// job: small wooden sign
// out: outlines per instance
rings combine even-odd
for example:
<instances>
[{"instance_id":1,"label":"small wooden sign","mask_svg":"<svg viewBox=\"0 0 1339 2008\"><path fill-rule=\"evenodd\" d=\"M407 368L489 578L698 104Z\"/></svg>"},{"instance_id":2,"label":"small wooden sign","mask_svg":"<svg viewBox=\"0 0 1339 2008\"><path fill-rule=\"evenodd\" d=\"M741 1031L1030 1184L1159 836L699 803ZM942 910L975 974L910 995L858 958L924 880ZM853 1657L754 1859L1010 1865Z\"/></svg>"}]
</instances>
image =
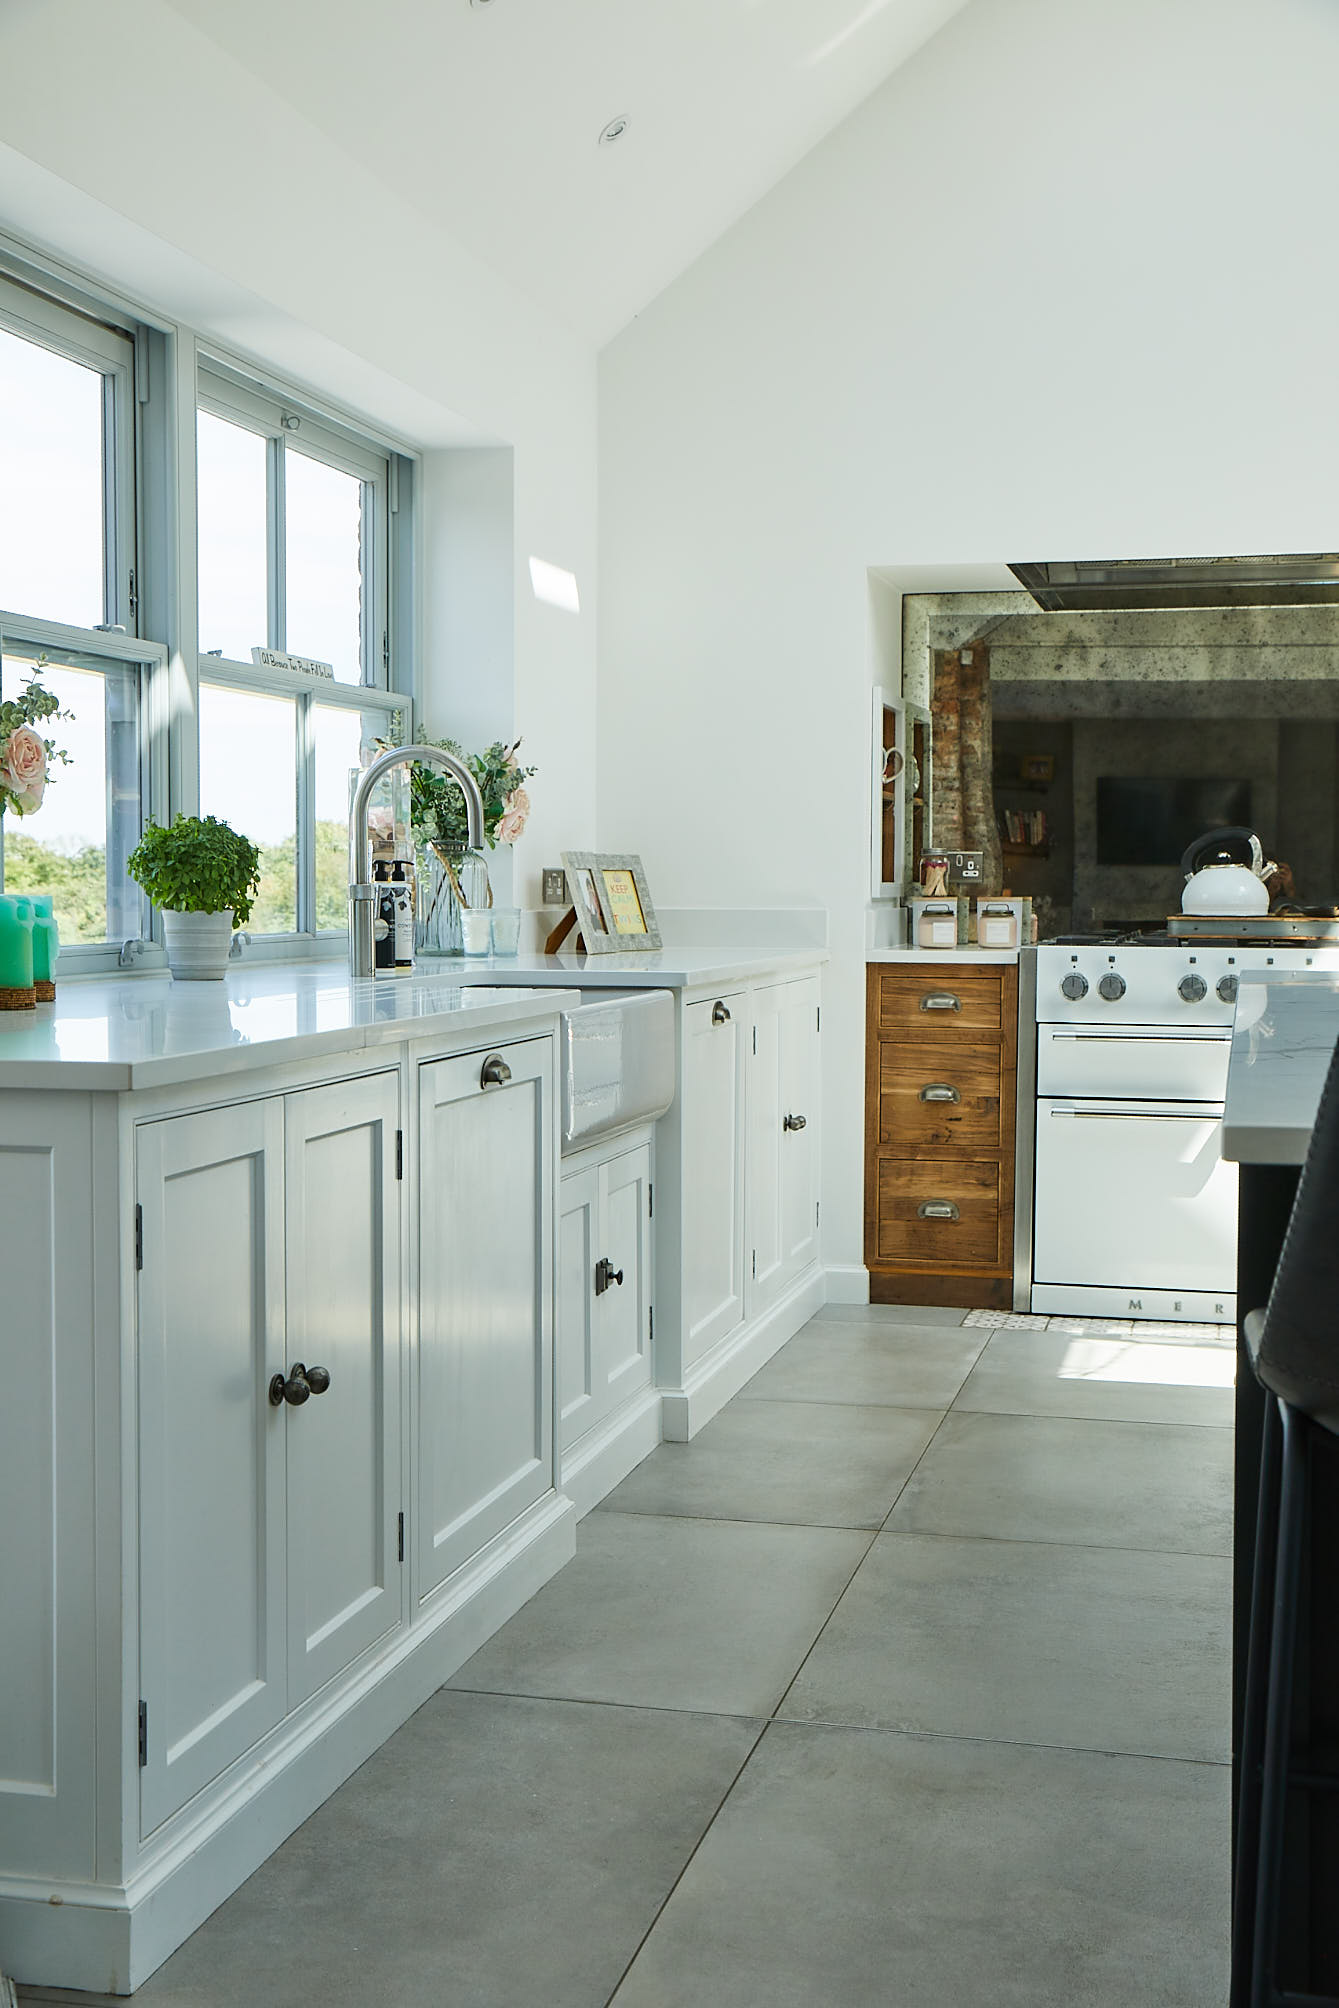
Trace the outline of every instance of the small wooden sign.
<instances>
[{"instance_id":1,"label":"small wooden sign","mask_svg":"<svg viewBox=\"0 0 1339 2008\"><path fill-rule=\"evenodd\" d=\"M252 647L251 654L253 664L260 667L293 671L334 681L334 670L332 664L266 648Z\"/></svg>"}]
</instances>

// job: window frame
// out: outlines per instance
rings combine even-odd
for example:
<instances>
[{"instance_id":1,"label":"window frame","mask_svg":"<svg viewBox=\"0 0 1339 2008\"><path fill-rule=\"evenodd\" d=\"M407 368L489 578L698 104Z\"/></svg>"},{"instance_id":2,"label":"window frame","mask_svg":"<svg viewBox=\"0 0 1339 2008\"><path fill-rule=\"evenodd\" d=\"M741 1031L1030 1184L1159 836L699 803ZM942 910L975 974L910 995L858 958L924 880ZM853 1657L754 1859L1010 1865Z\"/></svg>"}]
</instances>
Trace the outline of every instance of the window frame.
<instances>
[{"instance_id":1,"label":"window frame","mask_svg":"<svg viewBox=\"0 0 1339 2008\"><path fill-rule=\"evenodd\" d=\"M250 381L215 357L200 355L196 373L196 408L266 439L267 543L267 636L263 646L282 652L288 648L286 576L286 457L289 446L360 481L363 490L361 551L364 613L360 638L360 684L342 684L347 689L385 690L390 680L390 574L393 455L313 409L303 400ZM226 658L201 654L200 661L214 663Z\"/></svg>"},{"instance_id":2,"label":"window frame","mask_svg":"<svg viewBox=\"0 0 1339 2008\"><path fill-rule=\"evenodd\" d=\"M338 954L345 930L302 928L315 914L313 703L385 713L386 735L407 744L413 737L419 622L420 526L417 515L420 447L249 360L116 288L0 232L0 321L16 333L115 377L104 434L104 623L89 629L0 610L0 635L8 645L138 666L139 827L199 811L199 682L297 698L298 932L254 937L243 952L247 959L324 960ZM361 480L374 522L366 536L362 668L366 682L348 683L199 654L195 414L200 407L274 440L287 437L283 415L298 417L303 449ZM152 975L166 967L159 917L140 894L141 930L136 941L73 945L64 951L61 971L70 977L128 970Z\"/></svg>"},{"instance_id":3,"label":"window frame","mask_svg":"<svg viewBox=\"0 0 1339 2008\"><path fill-rule=\"evenodd\" d=\"M316 929L315 788L316 744L312 721L312 705L332 705L355 712L381 711L386 719L384 736L399 744L409 743L412 707L408 698L393 691L335 681L322 676L231 661L221 657L200 656L198 684L295 700L295 815L297 868L296 901L297 928L293 931L249 935L249 953L265 958L291 957L301 945L324 944L343 937L347 928Z\"/></svg>"}]
</instances>

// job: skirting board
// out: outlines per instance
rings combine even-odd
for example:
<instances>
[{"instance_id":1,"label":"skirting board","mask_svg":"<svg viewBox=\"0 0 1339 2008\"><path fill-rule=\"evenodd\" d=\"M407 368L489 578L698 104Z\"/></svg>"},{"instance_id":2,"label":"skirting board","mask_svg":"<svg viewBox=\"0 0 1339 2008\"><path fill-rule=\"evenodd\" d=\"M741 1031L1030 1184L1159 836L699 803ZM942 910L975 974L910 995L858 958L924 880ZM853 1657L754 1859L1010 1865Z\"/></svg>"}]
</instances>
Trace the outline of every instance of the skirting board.
<instances>
[{"instance_id":1,"label":"skirting board","mask_svg":"<svg viewBox=\"0 0 1339 2008\"><path fill-rule=\"evenodd\" d=\"M662 1441L662 1396L660 1390L651 1387L574 1445L561 1461L561 1491L574 1502L579 1516L584 1517Z\"/></svg>"},{"instance_id":2,"label":"skirting board","mask_svg":"<svg viewBox=\"0 0 1339 2008\"><path fill-rule=\"evenodd\" d=\"M850 1305L868 1304L870 1297L869 1271L865 1265L829 1265L824 1271L826 1282L826 1303Z\"/></svg>"},{"instance_id":3,"label":"skirting board","mask_svg":"<svg viewBox=\"0 0 1339 2008\"><path fill-rule=\"evenodd\" d=\"M825 1272L815 1263L798 1278L788 1291L760 1317L743 1325L694 1365L679 1388L662 1389L664 1441L688 1442L819 1309L826 1299Z\"/></svg>"},{"instance_id":4,"label":"skirting board","mask_svg":"<svg viewBox=\"0 0 1339 2008\"><path fill-rule=\"evenodd\" d=\"M477 1650L573 1557L577 1513L568 1497L552 1493L502 1535L493 1551L472 1565L458 1595L446 1584L439 1613L430 1611L367 1671L361 1692L335 1717L284 1763L281 1751L259 1770L265 1781L230 1797L191 1840L121 1890L46 1880L27 1889L12 1877L0 1884L0 1940L5 1968L20 1983L124 1994L137 1987Z\"/></svg>"}]
</instances>

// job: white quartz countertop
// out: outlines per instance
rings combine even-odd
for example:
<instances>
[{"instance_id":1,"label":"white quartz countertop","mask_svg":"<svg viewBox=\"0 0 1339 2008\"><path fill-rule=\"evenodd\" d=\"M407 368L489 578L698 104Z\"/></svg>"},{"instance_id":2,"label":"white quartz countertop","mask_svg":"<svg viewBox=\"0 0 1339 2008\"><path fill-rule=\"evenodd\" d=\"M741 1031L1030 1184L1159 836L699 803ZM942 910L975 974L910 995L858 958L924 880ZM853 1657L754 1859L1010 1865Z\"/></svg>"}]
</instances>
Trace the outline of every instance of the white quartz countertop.
<instances>
[{"instance_id":1,"label":"white quartz countertop","mask_svg":"<svg viewBox=\"0 0 1339 2008\"><path fill-rule=\"evenodd\" d=\"M1292 973L1246 972L1241 976L1230 1055L1223 1132L1223 1155L1240 1163L1299 1164L1304 1159L1329 1063L1339 1034L1339 973L1309 971Z\"/></svg>"},{"instance_id":2,"label":"white quartz countertop","mask_svg":"<svg viewBox=\"0 0 1339 2008\"><path fill-rule=\"evenodd\" d=\"M755 980L773 972L784 975L818 967L829 959L826 949L751 949L676 946L655 951L590 955L579 953L525 953L509 957L431 957L421 966L448 973L452 983L467 984L577 985L581 988L689 988Z\"/></svg>"},{"instance_id":3,"label":"white quartz countertop","mask_svg":"<svg viewBox=\"0 0 1339 2008\"><path fill-rule=\"evenodd\" d=\"M535 987L511 960L512 987L501 987L495 973L483 985L462 987L457 975L420 969L407 976L353 981L341 963L240 965L219 982L139 976L58 983L56 1001L28 1011L0 1013L0 1090L43 1088L118 1091L175 1084L442 1034L491 1035L494 1029L551 1021L560 1008L578 1002L574 988Z\"/></svg>"}]
</instances>

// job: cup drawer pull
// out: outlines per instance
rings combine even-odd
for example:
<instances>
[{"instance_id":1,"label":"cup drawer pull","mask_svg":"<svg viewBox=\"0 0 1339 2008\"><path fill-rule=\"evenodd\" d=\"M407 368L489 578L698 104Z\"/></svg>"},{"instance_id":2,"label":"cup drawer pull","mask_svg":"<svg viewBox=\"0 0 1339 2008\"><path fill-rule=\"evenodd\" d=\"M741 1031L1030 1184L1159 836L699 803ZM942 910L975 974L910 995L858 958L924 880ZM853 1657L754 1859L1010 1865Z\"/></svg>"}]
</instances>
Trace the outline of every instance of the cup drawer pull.
<instances>
[{"instance_id":1,"label":"cup drawer pull","mask_svg":"<svg viewBox=\"0 0 1339 2008\"><path fill-rule=\"evenodd\" d=\"M928 1200L920 1203L917 1209L918 1217L925 1220L954 1221L960 1219L960 1211L957 1203L947 1200Z\"/></svg>"},{"instance_id":2,"label":"cup drawer pull","mask_svg":"<svg viewBox=\"0 0 1339 2008\"><path fill-rule=\"evenodd\" d=\"M956 994L947 992L925 994L919 1001L920 1012L943 1011L961 1012L962 1007L961 1000Z\"/></svg>"},{"instance_id":3,"label":"cup drawer pull","mask_svg":"<svg viewBox=\"0 0 1339 2008\"><path fill-rule=\"evenodd\" d=\"M960 1103L960 1093L956 1087L945 1083L928 1083L920 1089L918 1098L923 1103Z\"/></svg>"}]
</instances>

